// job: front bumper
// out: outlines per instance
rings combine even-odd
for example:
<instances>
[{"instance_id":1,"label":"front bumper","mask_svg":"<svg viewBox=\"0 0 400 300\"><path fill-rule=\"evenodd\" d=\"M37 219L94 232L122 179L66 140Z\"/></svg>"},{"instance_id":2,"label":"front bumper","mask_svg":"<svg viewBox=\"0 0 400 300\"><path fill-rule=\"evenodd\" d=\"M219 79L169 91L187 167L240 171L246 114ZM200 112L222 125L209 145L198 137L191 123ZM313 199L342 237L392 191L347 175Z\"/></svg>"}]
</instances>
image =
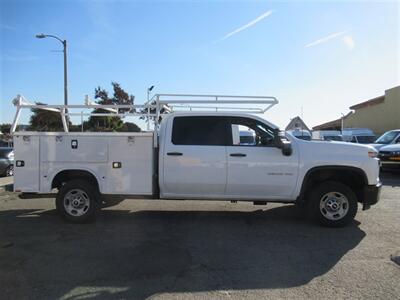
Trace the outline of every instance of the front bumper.
<instances>
[{"instance_id":1,"label":"front bumper","mask_svg":"<svg viewBox=\"0 0 400 300\"><path fill-rule=\"evenodd\" d=\"M365 210L369 209L371 205L374 205L379 201L380 197L381 190L382 184L381 182L377 182L379 183L375 185L368 185L363 188L363 210Z\"/></svg>"},{"instance_id":2,"label":"front bumper","mask_svg":"<svg viewBox=\"0 0 400 300\"><path fill-rule=\"evenodd\" d=\"M380 166L383 167L395 167L400 166L400 160L393 161L389 160L380 160Z\"/></svg>"}]
</instances>

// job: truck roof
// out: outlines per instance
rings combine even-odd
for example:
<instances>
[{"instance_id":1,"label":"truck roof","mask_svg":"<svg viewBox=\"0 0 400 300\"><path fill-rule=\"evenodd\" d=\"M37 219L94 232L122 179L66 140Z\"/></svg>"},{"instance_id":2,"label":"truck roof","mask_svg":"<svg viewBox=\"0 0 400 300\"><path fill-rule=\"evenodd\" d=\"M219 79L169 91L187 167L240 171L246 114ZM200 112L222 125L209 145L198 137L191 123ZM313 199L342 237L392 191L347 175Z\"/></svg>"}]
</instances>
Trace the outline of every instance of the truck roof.
<instances>
[{"instance_id":1,"label":"truck roof","mask_svg":"<svg viewBox=\"0 0 400 300\"><path fill-rule=\"evenodd\" d=\"M252 118L260 121L266 124L273 129L275 129L279 130L278 126L257 115L247 113L233 112L229 111L229 112L224 111L216 112L205 112L197 111L199 112L189 111L190 112L186 111L179 112L181 111L176 111L169 114L167 114L163 116L163 120L166 120L171 117L178 116L212 116L233 117L237 117Z\"/></svg>"}]
</instances>

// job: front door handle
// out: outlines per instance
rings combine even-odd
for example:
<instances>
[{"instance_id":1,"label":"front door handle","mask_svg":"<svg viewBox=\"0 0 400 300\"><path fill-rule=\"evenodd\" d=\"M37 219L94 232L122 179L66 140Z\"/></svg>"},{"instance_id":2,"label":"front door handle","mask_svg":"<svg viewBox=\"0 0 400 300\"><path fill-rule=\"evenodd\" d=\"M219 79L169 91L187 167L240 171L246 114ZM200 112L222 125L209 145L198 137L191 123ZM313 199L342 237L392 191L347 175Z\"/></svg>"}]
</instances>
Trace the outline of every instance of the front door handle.
<instances>
[{"instance_id":1,"label":"front door handle","mask_svg":"<svg viewBox=\"0 0 400 300\"><path fill-rule=\"evenodd\" d=\"M168 152L167 155L170 156L182 156L183 154L179 152Z\"/></svg>"},{"instance_id":2,"label":"front door handle","mask_svg":"<svg viewBox=\"0 0 400 300\"><path fill-rule=\"evenodd\" d=\"M235 157L246 157L247 155L243 153L231 153L230 156Z\"/></svg>"}]
</instances>

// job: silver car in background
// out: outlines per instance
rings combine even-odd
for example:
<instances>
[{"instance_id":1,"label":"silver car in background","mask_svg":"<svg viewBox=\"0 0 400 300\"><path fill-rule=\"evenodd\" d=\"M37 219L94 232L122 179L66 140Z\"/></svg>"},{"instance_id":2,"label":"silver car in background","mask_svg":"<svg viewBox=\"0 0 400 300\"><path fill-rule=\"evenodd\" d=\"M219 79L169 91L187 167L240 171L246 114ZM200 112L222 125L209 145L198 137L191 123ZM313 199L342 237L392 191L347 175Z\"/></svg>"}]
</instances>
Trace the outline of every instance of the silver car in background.
<instances>
[{"instance_id":1,"label":"silver car in background","mask_svg":"<svg viewBox=\"0 0 400 300\"><path fill-rule=\"evenodd\" d=\"M13 176L14 171L13 167L14 161L14 153L13 148L5 147L0 147L0 176Z\"/></svg>"}]
</instances>

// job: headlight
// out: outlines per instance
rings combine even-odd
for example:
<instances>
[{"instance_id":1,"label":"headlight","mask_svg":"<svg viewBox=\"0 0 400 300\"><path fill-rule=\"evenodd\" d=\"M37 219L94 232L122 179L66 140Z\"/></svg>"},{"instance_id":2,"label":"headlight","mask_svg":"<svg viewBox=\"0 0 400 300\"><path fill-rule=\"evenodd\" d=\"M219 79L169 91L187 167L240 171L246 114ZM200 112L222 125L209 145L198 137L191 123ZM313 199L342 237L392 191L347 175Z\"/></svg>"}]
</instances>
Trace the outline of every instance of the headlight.
<instances>
[{"instance_id":1,"label":"headlight","mask_svg":"<svg viewBox=\"0 0 400 300\"><path fill-rule=\"evenodd\" d=\"M378 153L375 151L368 151L368 156L371 158L376 158Z\"/></svg>"}]
</instances>

